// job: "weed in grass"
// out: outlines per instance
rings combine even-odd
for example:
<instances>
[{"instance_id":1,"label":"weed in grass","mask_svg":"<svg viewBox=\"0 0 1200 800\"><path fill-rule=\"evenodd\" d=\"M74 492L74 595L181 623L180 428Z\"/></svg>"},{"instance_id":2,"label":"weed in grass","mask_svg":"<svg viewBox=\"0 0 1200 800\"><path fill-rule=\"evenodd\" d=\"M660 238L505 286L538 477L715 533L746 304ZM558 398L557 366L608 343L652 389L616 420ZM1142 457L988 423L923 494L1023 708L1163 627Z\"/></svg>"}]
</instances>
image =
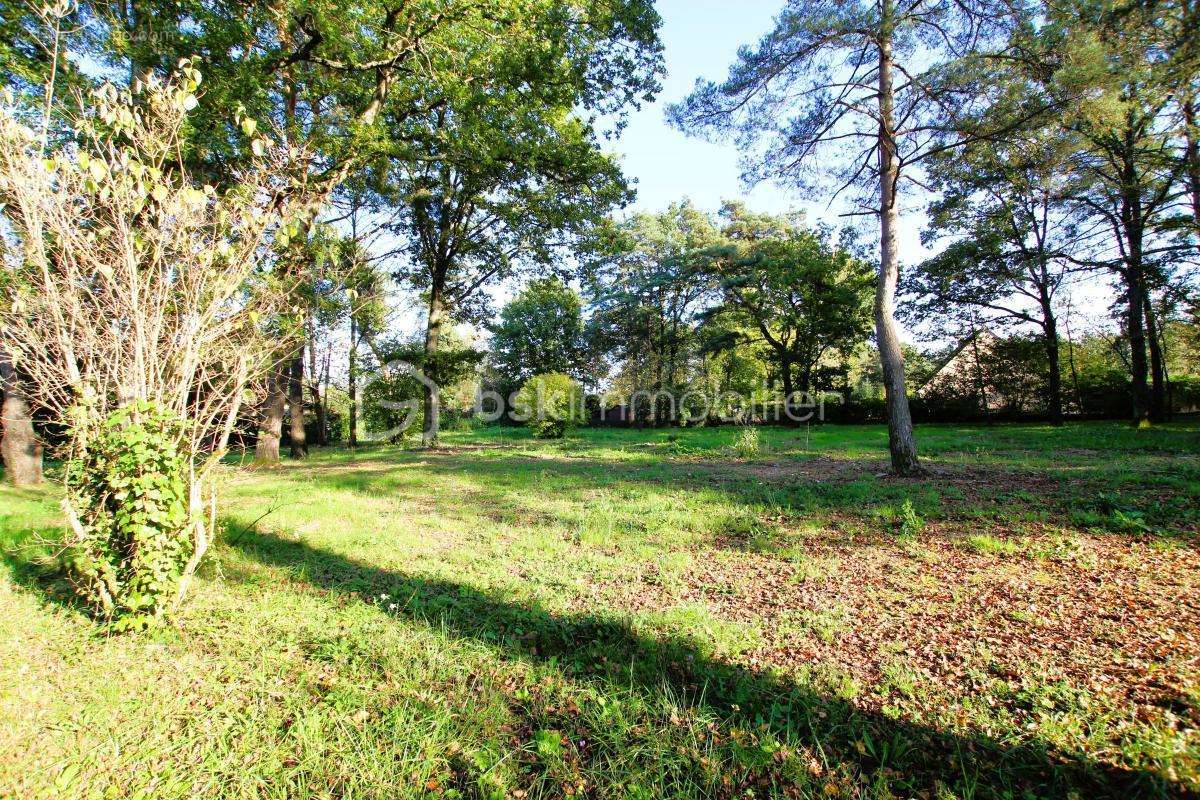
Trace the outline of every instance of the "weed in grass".
<instances>
[{"instance_id":1,"label":"weed in grass","mask_svg":"<svg viewBox=\"0 0 1200 800\"><path fill-rule=\"evenodd\" d=\"M919 688L921 684L921 675L903 663L896 660L883 665L882 673L884 680L881 690L886 693L894 693L905 699L911 700L917 697Z\"/></svg>"},{"instance_id":2,"label":"weed in grass","mask_svg":"<svg viewBox=\"0 0 1200 800\"><path fill-rule=\"evenodd\" d=\"M857 698L862 692L862 687L854 677L846 671L835 666L824 664L820 664L811 672L811 682L815 689L820 693L837 699L844 702L850 702Z\"/></svg>"},{"instance_id":3,"label":"weed in grass","mask_svg":"<svg viewBox=\"0 0 1200 800\"><path fill-rule=\"evenodd\" d=\"M1075 534L1067 533L1057 533L1025 540L1024 547L1027 554L1036 559L1070 563L1082 569L1093 570L1099 566L1099 558L1095 551L1086 547Z\"/></svg>"},{"instance_id":4,"label":"weed in grass","mask_svg":"<svg viewBox=\"0 0 1200 800\"><path fill-rule=\"evenodd\" d=\"M660 585L673 594L677 592L684 587L684 577L690 569L693 561L691 553L686 551L665 552L658 557L653 569L647 572L645 579L650 585Z\"/></svg>"},{"instance_id":5,"label":"weed in grass","mask_svg":"<svg viewBox=\"0 0 1200 800\"><path fill-rule=\"evenodd\" d=\"M783 616L778 623L778 630L786 637L804 637L811 636L825 644L833 644L838 635L846 629L847 615L844 608L836 607L831 608L804 608L793 611Z\"/></svg>"},{"instance_id":6,"label":"weed in grass","mask_svg":"<svg viewBox=\"0 0 1200 800\"><path fill-rule=\"evenodd\" d=\"M836 566L836 559L817 559L810 556L805 556L798 559L793 559L795 570L790 581L798 585L808 582L816 582L826 577Z\"/></svg>"},{"instance_id":7,"label":"weed in grass","mask_svg":"<svg viewBox=\"0 0 1200 800\"><path fill-rule=\"evenodd\" d=\"M925 521L917 512L911 498L906 498L897 505L893 504L886 504L879 506L874 510L873 515L878 521L892 528L896 535L903 537L913 537L925 530Z\"/></svg>"},{"instance_id":8,"label":"weed in grass","mask_svg":"<svg viewBox=\"0 0 1200 800\"><path fill-rule=\"evenodd\" d=\"M771 535L763 539L759 552L768 552L777 557L791 562L797 565L799 569L803 569L803 565L810 560L810 553L813 543L819 541L824 534L824 528L816 521L801 526L772 531Z\"/></svg>"},{"instance_id":9,"label":"weed in grass","mask_svg":"<svg viewBox=\"0 0 1200 800\"><path fill-rule=\"evenodd\" d=\"M747 426L742 429L732 447L734 453L739 457L745 459L757 458L762 453L762 445L759 428L751 426Z\"/></svg>"},{"instance_id":10,"label":"weed in grass","mask_svg":"<svg viewBox=\"0 0 1200 800\"><path fill-rule=\"evenodd\" d=\"M984 534L975 534L967 537L964 542L968 548L982 554L1012 556L1021 553L1023 549L1019 542Z\"/></svg>"},{"instance_id":11,"label":"weed in grass","mask_svg":"<svg viewBox=\"0 0 1200 800\"><path fill-rule=\"evenodd\" d=\"M719 529L719 535L733 540L746 549L756 553L771 549L774 533L771 526L764 522L755 509L739 506L735 506L726 511Z\"/></svg>"},{"instance_id":12,"label":"weed in grass","mask_svg":"<svg viewBox=\"0 0 1200 800\"><path fill-rule=\"evenodd\" d=\"M899 528L900 535L906 537L913 537L919 534L924 530L925 522L917 513L911 501L912 500L906 499L901 506L898 514Z\"/></svg>"},{"instance_id":13,"label":"weed in grass","mask_svg":"<svg viewBox=\"0 0 1200 800\"><path fill-rule=\"evenodd\" d=\"M663 611L643 613L636 617L637 627L650 632L684 637L694 643L697 652L706 656L732 656L761 645L762 635L758 629L742 623L721 619L702 603L685 603Z\"/></svg>"}]
</instances>

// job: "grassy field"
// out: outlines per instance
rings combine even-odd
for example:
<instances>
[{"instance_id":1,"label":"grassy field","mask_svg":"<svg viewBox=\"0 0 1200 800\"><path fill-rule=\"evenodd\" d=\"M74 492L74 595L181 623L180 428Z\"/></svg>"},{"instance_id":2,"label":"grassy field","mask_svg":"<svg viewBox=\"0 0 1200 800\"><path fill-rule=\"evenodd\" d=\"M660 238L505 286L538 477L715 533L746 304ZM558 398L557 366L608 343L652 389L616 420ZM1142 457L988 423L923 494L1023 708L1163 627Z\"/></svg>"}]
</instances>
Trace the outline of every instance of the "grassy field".
<instances>
[{"instance_id":1,"label":"grassy field","mask_svg":"<svg viewBox=\"0 0 1200 800\"><path fill-rule=\"evenodd\" d=\"M1139 432L1113 423L1069 426L924 427L918 432L931 474L911 481L885 477L886 431L878 426L763 430L757 453L735 428L660 431L583 430L558 443L534 442L513 428L452 432L439 450L333 450L273 469L230 468L225 495L224 534L176 628L111 637L63 601L60 583L38 557L58 523L55 491L0 489L0 796L27 798L787 797L904 798L1178 797L1200 793L1200 426L1188 423Z\"/></svg>"}]
</instances>

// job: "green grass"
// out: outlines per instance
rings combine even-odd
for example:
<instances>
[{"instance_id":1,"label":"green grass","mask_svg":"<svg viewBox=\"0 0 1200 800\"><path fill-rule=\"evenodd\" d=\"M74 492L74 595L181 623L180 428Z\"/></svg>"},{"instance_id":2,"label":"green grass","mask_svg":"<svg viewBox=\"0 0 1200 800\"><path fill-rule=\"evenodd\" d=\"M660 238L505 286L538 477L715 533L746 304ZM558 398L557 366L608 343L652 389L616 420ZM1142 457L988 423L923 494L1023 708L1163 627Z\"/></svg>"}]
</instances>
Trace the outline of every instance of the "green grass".
<instances>
[{"instance_id":1,"label":"green grass","mask_svg":"<svg viewBox=\"0 0 1200 800\"><path fill-rule=\"evenodd\" d=\"M271 470L230 466L224 494L223 536L175 627L111 637L67 603L56 575L39 561L59 525L55 490L0 490L0 797L339 797L813 797L1170 797L1200 790L1200 610L1196 535L1200 522L1200 427L1180 424L1139 432L1114 423L1065 426L923 426L919 441L931 475L916 480L885 479L886 430L874 426L762 430L757 454L742 445L739 428L643 431L583 430L560 442L539 442L509 427L449 433L440 450L332 450Z\"/></svg>"}]
</instances>

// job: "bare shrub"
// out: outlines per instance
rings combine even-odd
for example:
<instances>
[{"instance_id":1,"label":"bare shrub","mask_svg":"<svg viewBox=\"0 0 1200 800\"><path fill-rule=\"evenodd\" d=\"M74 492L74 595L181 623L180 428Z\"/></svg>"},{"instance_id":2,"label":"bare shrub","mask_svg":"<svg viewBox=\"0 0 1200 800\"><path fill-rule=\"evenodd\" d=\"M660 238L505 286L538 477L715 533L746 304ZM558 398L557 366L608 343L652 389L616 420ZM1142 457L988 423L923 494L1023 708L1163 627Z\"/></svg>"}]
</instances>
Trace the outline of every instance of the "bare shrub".
<instances>
[{"instance_id":1,"label":"bare shrub","mask_svg":"<svg viewBox=\"0 0 1200 800\"><path fill-rule=\"evenodd\" d=\"M69 426L63 507L73 530L67 552L89 552L93 570L120 573L139 559L138 548L186 533L174 556L152 598L102 597L96 576L82 576L83 591L105 617L135 610L141 617L158 618L173 595L177 603L211 539L217 510L212 473L223 453L249 386L268 365L272 341L267 325L288 296L273 270L273 245L286 236L290 211L304 201L289 166L300 159L255 132L253 121L235 119L255 156L230 185L218 188L191 180L183 160L187 114L197 103L200 73L184 60L173 79L139 81L132 94L107 85L83 99L73 141L43 156L44 138L25 124L12 101L0 105L0 193L9 234L18 244L5 252L9 277L0 311L0 334L10 355L44 406ZM116 441L153 437L155 444L143 474L145 495L122 485L130 475L96 475L116 462L94 457L115 428L125 432ZM154 463L177 463L183 494L181 512L142 514L158 493ZM119 543L106 533L121 515L137 529ZM132 591L135 580L107 583L105 593Z\"/></svg>"}]
</instances>

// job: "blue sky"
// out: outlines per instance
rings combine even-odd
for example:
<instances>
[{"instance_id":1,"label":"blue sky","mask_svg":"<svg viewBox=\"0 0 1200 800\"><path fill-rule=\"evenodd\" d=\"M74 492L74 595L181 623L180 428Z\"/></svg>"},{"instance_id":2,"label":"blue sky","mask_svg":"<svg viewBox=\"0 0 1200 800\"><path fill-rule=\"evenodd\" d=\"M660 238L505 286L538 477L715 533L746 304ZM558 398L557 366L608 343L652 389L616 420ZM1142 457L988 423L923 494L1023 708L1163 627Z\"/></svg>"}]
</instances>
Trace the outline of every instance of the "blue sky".
<instances>
[{"instance_id":1,"label":"blue sky","mask_svg":"<svg viewBox=\"0 0 1200 800\"><path fill-rule=\"evenodd\" d=\"M785 0L659 0L657 7L664 23L659 33L664 44L667 71L657 101L631 114L628 126L612 149L620 155L625 174L637 181L636 210L656 211L686 197L704 209L716 210L724 199L742 199L754 210L777 213L793 209L805 210L811 223L825 222L836 228L848 222L836 215L846 207L827 196L805 198L767 183L748 188L741 182L738 150L730 143L713 143L687 136L669 126L665 119L665 106L686 97L699 77L723 79L740 46L754 43L773 26L773 17L782 7ZM921 260L926 254L918 239L923 217L919 210L925 199L911 196L900 241L902 262L911 263ZM860 218L857 222L867 236L875 232L874 222Z\"/></svg>"},{"instance_id":2,"label":"blue sky","mask_svg":"<svg viewBox=\"0 0 1200 800\"><path fill-rule=\"evenodd\" d=\"M686 195L703 208L716 209L724 198L744 197L753 207L765 211L782 211L798 204L796 199L770 186L761 186L748 193L741 184L737 150L731 145L710 143L686 136L668 126L663 115L666 105L687 95L698 77L719 78L725 74L740 45L754 42L772 26L773 15L780 9L783 0L660 0L657 6L664 21L660 33L665 49L667 71L658 101L635 112L615 149L621 154L625 172L638 180L638 209L658 210Z\"/></svg>"}]
</instances>

